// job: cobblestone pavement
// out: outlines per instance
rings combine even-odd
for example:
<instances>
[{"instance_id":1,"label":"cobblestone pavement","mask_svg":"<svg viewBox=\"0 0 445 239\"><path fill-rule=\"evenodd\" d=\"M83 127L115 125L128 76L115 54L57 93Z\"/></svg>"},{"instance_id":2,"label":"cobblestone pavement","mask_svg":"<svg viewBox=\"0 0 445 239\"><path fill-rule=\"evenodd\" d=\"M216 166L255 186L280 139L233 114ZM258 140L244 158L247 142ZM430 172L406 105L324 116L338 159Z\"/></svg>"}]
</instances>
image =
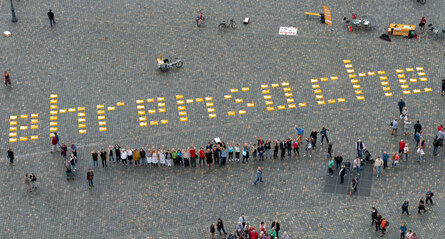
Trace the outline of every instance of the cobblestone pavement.
<instances>
[{"instance_id":1,"label":"cobblestone pavement","mask_svg":"<svg viewBox=\"0 0 445 239\"><path fill-rule=\"evenodd\" d=\"M377 39L391 22L417 25L423 15L434 25L442 27L444 7L440 1L429 1L424 6L412 1L360 1L356 2L330 1L334 25L330 27L304 15L305 11L322 12L322 3L310 1L151 1L103 1L13 2L20 22L11 24L9 0L0 2L1 29L13 32L11 38L0 37L0 69L9 71L13 81L13 89L1 88L0 163L1 195L0 225L2 238L145 238L206 238L210 223L221 217L230 231L234 231L235 222L242 212L256 228L262 219L269 225L276 217L292 238L374 238L378 236L369 225L371 206L375 206L391 223L387 237L397 238L399 224L404 223L422 238L441 238L445 237L444 216L444 150L433 158L431 144L438 123L444 123L444 98L439 95L440 82L444 75L443 39L422 32L417 40L393 37L390 43ZM115 143L135 147L150 145L171 147L200 146L216 136L229 143L253 142L255 135L270 138L295 137L295 125L303 125L307 135L311 129L327 126L335 152L341 152L346 159L354 157L354 143L360 137L375 158L384 150L395 153L400 136L391 137L389 123L398 113L397 100L405 98L411 119L421 121L427 142L427 155L424 164L402 161L398 168L385 170L380 178L373 178L370 196L350 196L326 192L326 146L316 149L312 158L287 159L283 161L252 162L247 165L232 162L225 168L122 168L119 164L95 170L95 188L89 191L85 178L86 170L92 166L89 152ZM62 142L79 144L79 174L74 181L66 181L59 156L49 154L50 130L58 131ZM376 29L364 32L349 32L342 24L342 17L354 13L371 16ZM157 72L155 59L160 55L183 58L184 67L166 72ZM428 212L417 215L414 208L428 187L435 192L436 205L427 207ZM38 178L38 190L28 194L22 182L25 172L35 172ZM217 24L232 16L238 24L237 30L218 31ZM264 167L264 184L251 186L258 164ZM3 157L10 146L17 155L16 165L11 168ZM279 36L278 31L282 27L298 27L298 36ZM410 200L412 216L400 216L400 206L405 199ZM196 28L194 20L200 8L207 19L203 28ZM57 25L50 29L46 14L49 7L55 12ZM243 17L251 17L250 25L240 24ZM406 137L410 145L415 145L412 137Z\"/></svg>"}]
</instances>

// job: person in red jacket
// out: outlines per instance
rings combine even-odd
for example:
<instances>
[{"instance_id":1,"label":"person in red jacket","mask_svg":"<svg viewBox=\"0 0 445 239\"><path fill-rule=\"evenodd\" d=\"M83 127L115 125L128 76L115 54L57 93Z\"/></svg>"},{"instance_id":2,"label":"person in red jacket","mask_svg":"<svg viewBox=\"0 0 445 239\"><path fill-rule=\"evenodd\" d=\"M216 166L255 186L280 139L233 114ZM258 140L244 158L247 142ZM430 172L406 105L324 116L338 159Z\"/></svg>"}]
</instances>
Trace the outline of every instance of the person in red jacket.
<instances>
[{"instance_id":1,"label":"person in red jacket","mask_svg":"<svg viewBox=\"0 0 445 239\"><path fill-rule=\"evenodd\" d=\"M201 167L201 160L202 162L202 163L205 167L205 152L202 147L201 147L199 151L199 164Z\"/></svg>"},{"instance_id":2,"label":"person in red jacket","mask_svg":"<svg viewBox=\"0 0 445 239\"><path fill-rule=\"evenodd\" d=\"M252 231L251 229L250 235L250 239L258 239L259 237L258 231L257 233L255 229L253 229Z\"/></svg>"},{"instance_id":3,"label":"person in red jacket","mask_svg":"<svg viewBox=\"0 0 445 239\"><path fill-rule=\"evenodd\" d=\"M51 141L52 145L51 149L51 153L53 153L56 147L56 144L57 146L59 140L58 139L57 133L54 133L54 134Z\"/></svg>"},{"instance_id":4,"label":"person in red jacket","mask_svg":"<svg viewBox=\"0 0 445 239\"><path fill-rule=\"evenodd\" d=\"M399 142L399 147L398 154L399 152L399 157L403 155L404 151L405 143L403 139L402 138Z\"/></svg>"},{"instance_id":5,"label":"person in red jacket","mask_svg":"<svg viewBox=\"0 0 445 239\"><path fill-rule=\"evenodd\" d=\"M192 147L189 152L190 152L190 155L191 167L196 167L196 151L195 147L192 146Z\"/></svg>"}]
</instances>

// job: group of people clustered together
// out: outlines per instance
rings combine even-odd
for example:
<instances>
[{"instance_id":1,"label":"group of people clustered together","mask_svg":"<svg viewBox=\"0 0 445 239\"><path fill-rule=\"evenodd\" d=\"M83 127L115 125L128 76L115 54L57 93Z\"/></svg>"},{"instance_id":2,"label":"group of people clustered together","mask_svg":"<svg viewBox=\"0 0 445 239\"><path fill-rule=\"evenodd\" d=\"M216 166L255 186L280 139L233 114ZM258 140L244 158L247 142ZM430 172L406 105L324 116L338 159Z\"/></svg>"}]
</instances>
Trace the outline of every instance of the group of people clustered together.
<instances>
[{"instance_id":1,"label":"group of people clustered together","mask_svg":"<svg viewBox=\"0 0 445 239\"><path fill-rule=\"evenodd\" d=\"M270 229L266 227L265 221L262 221L257 229L255 228L247 222L246 216L243 213L238 220L236 227L235 234L227 233L224 227L224 223L222 219L218 218L216 225L213 222L210 227L210 231L211 239L214 239L217 230L221 237L224 233L224 238L231 239L278 239L280 235L279 236L280 230L280 224L277 219L273 221L270 227ZM289 235L285 231L280 238L285 239L289 239Z\"/></svg>"}]
</instances>

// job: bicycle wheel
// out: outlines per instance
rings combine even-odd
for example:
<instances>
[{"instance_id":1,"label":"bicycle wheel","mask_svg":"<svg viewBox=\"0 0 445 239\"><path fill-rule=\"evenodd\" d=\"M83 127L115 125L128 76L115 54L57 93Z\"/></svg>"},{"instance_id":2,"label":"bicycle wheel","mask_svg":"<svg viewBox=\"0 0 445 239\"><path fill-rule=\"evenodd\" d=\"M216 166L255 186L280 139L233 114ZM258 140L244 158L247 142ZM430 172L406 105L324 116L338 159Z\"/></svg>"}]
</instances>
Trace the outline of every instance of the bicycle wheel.
<instances>
[{"instance_id":1,"label":"bicycle wheel","mask_svg":"<svg viewBox=\"0 0 445 239\"><path fill-rule=\"evenodd\" d=\"M219 23L218 29L222 31L226 28L226 24L225 23L221 23L220 25Z\"/></svg>"},{"instance_id":2,"label":"bicycle wheel","mask_svg":"<svg viewBox=\"0 0 445 239\"><path fill-rule=\"evenodd\" d=\"M197 26L198 27L200 27L202 23L202 19L198 19L196 20Z\"/></svg>"},{"instance_id":3,"label":"bicycle wheel","mask_svg":"<svg viewBox=\"0 0 445 239\"><path fill-rule=\"evenodd\" d=\"M236 25L235 21L232 21L231 24L232 29L236 29L237 26Z\"/></svg>"},{"instance_id":4,"label":"bicycle wheel","mask_svg":"<svg viewBox=\"0 0 445 239\"><path fill-rule=\"evenodd\" d=\"M179 61L174 65L178 68L181 68L183 66L183 62L181 60L177 60Z\"/></svg>"}]
</instances>

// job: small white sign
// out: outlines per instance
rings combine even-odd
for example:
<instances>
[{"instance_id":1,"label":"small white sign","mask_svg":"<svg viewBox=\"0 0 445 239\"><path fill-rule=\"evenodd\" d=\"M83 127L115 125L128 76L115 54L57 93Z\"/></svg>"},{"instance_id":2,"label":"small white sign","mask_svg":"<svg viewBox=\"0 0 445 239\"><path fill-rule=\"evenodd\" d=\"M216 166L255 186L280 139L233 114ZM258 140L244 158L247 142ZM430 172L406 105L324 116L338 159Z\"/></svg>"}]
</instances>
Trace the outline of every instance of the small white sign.
<instances>
[{"instance_id":1,"label":"small white sign","mask_svg":"<svg viewBox=\"0 0 445 239\"><path fill-rule=\"evenodd\" d=\"M279 35L295 35L296 37L298 29L299 28L293 27L280 27L279 31Z\"/></svg>"},{"instance_id":2,"label":"small white sign","mask_svg":"<svg viewBox=\"0 0 445 239\"><path fill-rule=\"evenodd\" d=\"M221 141L219 137L215 138L214 137L214 141L217 143L220 143Z\"/></svg>"},{"instance_id":3,"label":"small white sign","mask_svg":"<svg viewBox=\"0 0 445 239\"><path fill-rule=\"evenodd\" d=\"M6 38L7 37L11 36L11 32L7 31L4 31L3 34Z\"/></svg>"}]
</instances>

